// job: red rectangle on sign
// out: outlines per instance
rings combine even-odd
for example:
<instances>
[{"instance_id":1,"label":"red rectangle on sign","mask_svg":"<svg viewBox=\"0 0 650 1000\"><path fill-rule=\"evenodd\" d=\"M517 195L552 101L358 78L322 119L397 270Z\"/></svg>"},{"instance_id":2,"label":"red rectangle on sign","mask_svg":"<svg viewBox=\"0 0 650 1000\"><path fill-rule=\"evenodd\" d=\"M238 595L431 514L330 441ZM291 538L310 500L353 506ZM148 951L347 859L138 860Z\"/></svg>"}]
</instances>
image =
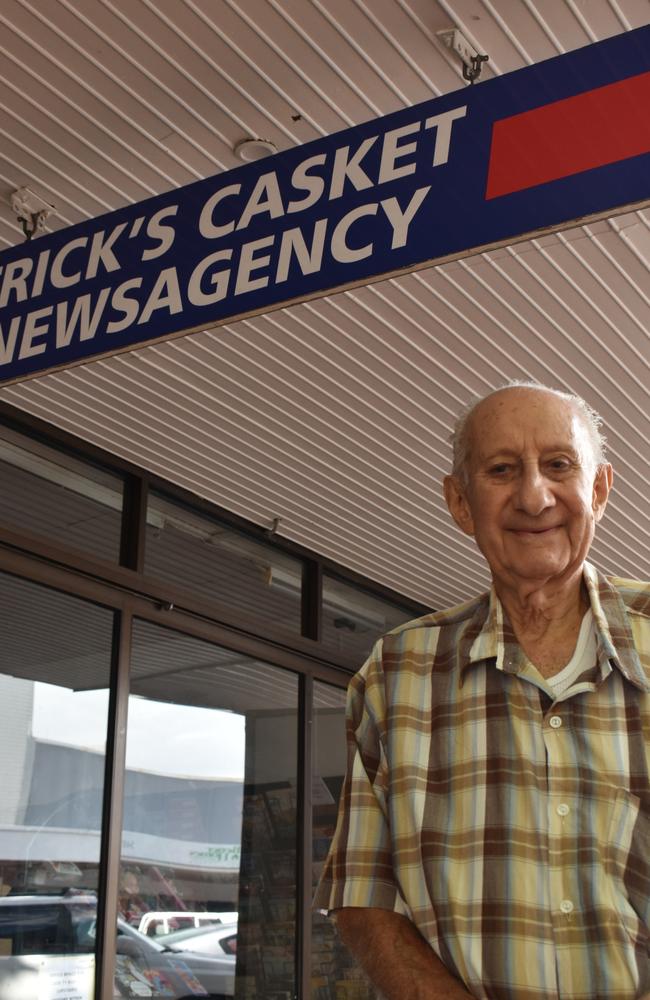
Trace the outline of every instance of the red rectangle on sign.
<instances>
[{"instance_id":1,"label":"red rectangle on sign","mask_svg":"<svg viewBox=\"0 0 650 1000\"><path fill-rule=\"evenodd\" d=\"M486 192L486 200L556 180L645 153L650 152L650 71L621 81L494 122Z\"/></svg>"}]
</instances>

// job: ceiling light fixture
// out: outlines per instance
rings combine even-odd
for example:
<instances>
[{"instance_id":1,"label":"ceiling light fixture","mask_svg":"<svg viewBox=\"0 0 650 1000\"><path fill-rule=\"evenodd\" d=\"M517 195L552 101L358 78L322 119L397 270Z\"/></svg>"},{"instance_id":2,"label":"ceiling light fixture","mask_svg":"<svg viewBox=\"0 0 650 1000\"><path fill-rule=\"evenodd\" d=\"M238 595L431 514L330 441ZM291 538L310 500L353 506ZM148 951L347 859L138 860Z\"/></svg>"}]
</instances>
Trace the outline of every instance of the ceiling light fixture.
<instances>
[{"instance_id":1,"label":"ceiling light fixture","mask_svg":"<svg viewBox=\"0 0 650 1000\"><path fill-rule=\"evenodd\" d=\"M268 156L277 153L278 149L272 141L249 137L237 143L234 148L234 154L241 160L246 163L256 161Z\"/></svg>"},{"instance_id":2,"label":"ceiling light fixture","mask_svg":"<svg viewBox=\"0 0 650 1000\"><path fill-rule=\"evenodd\" d=\"M489 56L479 54L467 40L459 29L446 29L436 32L437 36L445 46L456 53L463 63L463 78L467 80L472 84L480 77L483 63L489 60Z\"/></svg>"}]
</instances>

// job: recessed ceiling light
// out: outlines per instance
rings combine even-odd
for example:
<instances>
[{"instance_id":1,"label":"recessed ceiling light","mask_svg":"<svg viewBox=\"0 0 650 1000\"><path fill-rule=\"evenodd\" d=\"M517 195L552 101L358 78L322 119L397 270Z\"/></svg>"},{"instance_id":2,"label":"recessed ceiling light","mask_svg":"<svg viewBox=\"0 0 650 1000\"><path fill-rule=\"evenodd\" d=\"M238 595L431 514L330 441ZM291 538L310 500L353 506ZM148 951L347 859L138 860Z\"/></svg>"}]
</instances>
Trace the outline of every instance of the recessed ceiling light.
<instances>
[{"instance_id":1,"label":"recessed ceiling light","mask_svg":"<svg viewBox=\"0 0 650 1000\"><path fill-rule=\"evenodd\" d=\"M234 148L235 155L244 162L252 162L274 154L278 152L278 150L274 143L268 140L252 138L247 138L237 143Z\"/></svg>"}]
</instances>

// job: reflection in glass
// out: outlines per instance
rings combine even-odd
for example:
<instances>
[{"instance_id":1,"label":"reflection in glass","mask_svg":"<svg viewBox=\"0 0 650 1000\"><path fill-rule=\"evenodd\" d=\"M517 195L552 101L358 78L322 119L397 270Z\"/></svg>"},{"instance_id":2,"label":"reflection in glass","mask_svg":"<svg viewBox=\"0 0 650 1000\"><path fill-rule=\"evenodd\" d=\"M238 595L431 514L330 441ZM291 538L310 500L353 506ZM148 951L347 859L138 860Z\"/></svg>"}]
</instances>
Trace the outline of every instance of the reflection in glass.
<instances>
[{"instance_id":1,"label":"reflection in glass","mask_svg":"<svg viewBox=\"0 0 650 1000\"><path fill-rule=\"evenodd\" d=\"M112 629L112 612L8 575L0 574L0 771L3 780L0 801L0 999L23 1000L54 995L57 984L65 973L82 1000L90 1000L93 992L98 873Z\"/></svg>"},{"instance_id":2,"label":"reflection in glass","mask_svg":"<svg viewBox=\"0 0 650 1000\"><path fill-rule=\"evenodd\" d=\"M138 975L167 989L170 996L188 995L188 978L212 994L260 999L273 995L293 997L295 988L297 681L294 675L208 643L137 620L134 627L125 784L117 974L125 991ZM165 951L149 957L133 945L134 935Z\"/></svg>"},{"instance_id":3,"label":"reflection in glass","mask_svg":"<svg viewBox=\"0 0 650 1000\"><path fill-rule=\"evenodd\" d=\"M216 520L204 516L152 492L148 505L145 562L145 572L175 585L200 593L204 600L214 600L225 609L256 624L258 631L263 632L267 626L282 628L298 635L300 630L302 562L232 529Z\"/></svg>"},{"instance_id":4,"label":"reflection in glass","mask_svg":"<svg viewBox=\"0 0 650 1000\"><path fill-rule=\"evenodd\" d=\"M322 640L325 651L358 670L369 654L375 641L384 634L399 625L415 617L413 611L391 603L331 576L323 575L323 597Z\"/></svg>"},{"instance_id":5,"label":"reflection in glass","mask_svg":"<svg viewBox=\"0 0 650 1000\"><path fill-rule=\"evenodd\" d=\"M320 876L335 828L340 795L346 768L345 691L319 682L314 683L314 739L313 743L314 765L313 790L313 883L314 891ZM312 919L311 1000L374 1000L375 992L361 969L340 943L331 920L315 911Z\"/></svg>"},{"instance_id":6,"label":"reflection in glass","mask_svg":"<svg viewBox=\"0 0 650 1000\"><path fill-rule=\"evenodd\" d=\"M119 560L123 485L120 478L102 469L97 468L5 428L0 428L0 524L21 532L38 534L53 542L73 547L104 560L115 562Z\"/></svg>"}]
</instances>

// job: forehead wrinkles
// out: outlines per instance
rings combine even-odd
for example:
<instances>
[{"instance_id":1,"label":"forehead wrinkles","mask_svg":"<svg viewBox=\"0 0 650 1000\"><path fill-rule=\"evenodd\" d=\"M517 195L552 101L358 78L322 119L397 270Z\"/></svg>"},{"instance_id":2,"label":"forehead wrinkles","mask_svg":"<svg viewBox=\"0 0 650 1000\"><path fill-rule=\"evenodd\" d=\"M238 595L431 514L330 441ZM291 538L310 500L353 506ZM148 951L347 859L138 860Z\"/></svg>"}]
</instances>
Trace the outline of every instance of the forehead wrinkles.
<instances>
[{"instance_id":1,"label":"forehead wrinkles","mask_svg":"<svg viewBox=\"0 0 650 1000\"><path fill-rule=\"evenodd\" d=\"M471 465L474 459L501 452L520 453L531 445L535 448L569 448L585 461L591 458L591 443L584 417L576 407L569 402L540 392L519 392L511 390L485 400L472 414L467 426L467 457Z\"/></svg>"}]
</instances>

